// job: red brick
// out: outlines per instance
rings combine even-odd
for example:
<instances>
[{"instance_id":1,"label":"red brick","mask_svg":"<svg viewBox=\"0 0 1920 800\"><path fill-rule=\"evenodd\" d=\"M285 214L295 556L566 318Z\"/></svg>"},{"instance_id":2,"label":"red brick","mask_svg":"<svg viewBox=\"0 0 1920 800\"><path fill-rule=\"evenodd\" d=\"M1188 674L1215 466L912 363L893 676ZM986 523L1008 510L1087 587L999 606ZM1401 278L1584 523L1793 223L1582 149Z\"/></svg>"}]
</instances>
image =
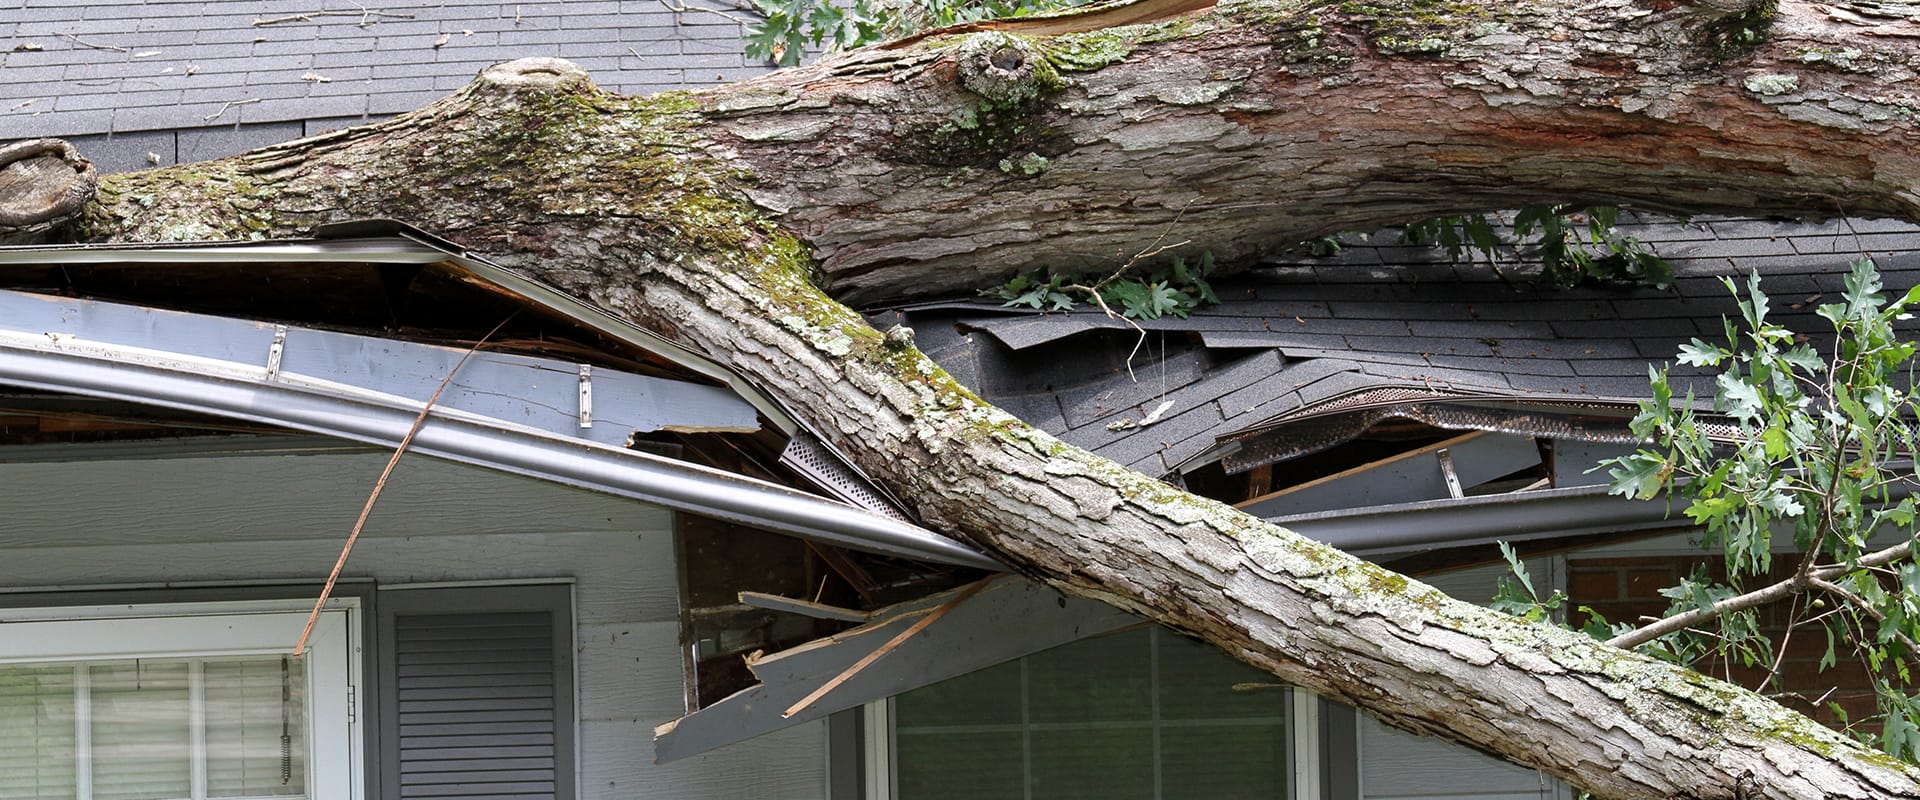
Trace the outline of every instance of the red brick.
<instances>
[{"instance_id":1,"label":"red brick","mask_svg":"<svg viewBox=\"0 0 1920 800\"><path fill-rule=\"evenodd\" d=\"M1625 579L1625 596L1634 599L1650 599L1659 597L1658 592L1678 583L1678 576L1674 569L1635 569L1627 572Z\"/></svg>"},{"instance_id":2,"label":"red brick","mask_svg":"<svg viewBox=\"0 0 1920 800\"><path fill-rule=\"evenodd\" d=\"M1570 571L1569 584L1569 594L1576 604L1607 601L1621 598L1621 579L1618 570L1584 570Z\"/></svg>"}]
</instances>

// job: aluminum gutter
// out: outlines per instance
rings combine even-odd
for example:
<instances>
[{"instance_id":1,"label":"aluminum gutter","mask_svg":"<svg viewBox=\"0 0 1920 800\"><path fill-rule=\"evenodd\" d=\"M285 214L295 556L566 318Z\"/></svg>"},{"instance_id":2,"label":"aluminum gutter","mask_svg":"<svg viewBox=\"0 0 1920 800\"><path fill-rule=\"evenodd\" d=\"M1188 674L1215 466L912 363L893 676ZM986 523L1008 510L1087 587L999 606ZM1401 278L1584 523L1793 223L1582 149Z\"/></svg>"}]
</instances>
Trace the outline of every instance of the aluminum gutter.
<instances>
[{"instance_id":1,"label":"aluminum gutter","mask_svg":"<svg viewBox=\"0 0 1920 800\"><path fill-rule=\"evenodd\" d=\"M409 450L413 452L648 502L795 535L833 545L922 560L1000 570L999 563L945 536L867 511L763 481L641 452L509 426L470 414L436 409L422 426ZM308 431L390 448L397 446L412 425L423 403L331 395L262 380L185 372L151 364L112 359L99 352L84 355L0 348L0 383L140 403Z\"/></svg>"},{"instance_id":2,"label":"aluminum gutter","mask_svg":"<svg viewBox=\"0 0 1920 800\"><path fill-rule=\"evenodd\" d=\"M117 304L0 291L0 384L140 403L317 433L389 448L397 446L461 351L430 345ZM586 402L589 376L576 365L525 356L483 354L462 365L447 396L431 412L410 448L419 453L713 516L839 546L922 560L1000 570L999 563L956 541L906 522L773 483L625 448L627 433L675 423L727 429L755 427L754 410L724 389L602 370L597 377L605 397L592 417ZM407 244L398 251L443 260L446 254ZM326 260L340 260L358 248L322 247ZM142 252L181 254L191 250L162 249Z\"/></svg>"},{"instance_id":3,"label":"aluminum gutter","mask_svg":"<svg viewBox=\"0 0 1920 800\"><path fill-rule=\"evenodd\" d=\"M0 264L209 263L251 264L271 261L305 263L353 261L369 263L426 265L447 262L590 328L662 356L698 374L726 385L789 434L802 427L786 408L709 357L665 339L582 302L558 290L471 255L447 242L444 246L423 233L394 222L395 235L355 238L269 241L0 247Z\"/></svg>"},{"instance_id":4,"label":"aluminum gutter","mask_svg":"<svg viewBox=\"0 0 1920 800\"><path fill-rule=\"evenodd\" d=\"M1455 499L1451 498L1266 518L1270 522L1356 555L1378 555L1531 539L1690 526L1681 506L1660 500L1640 501L1608 494L1604 484Z\"/></svg>"},{"instance_id":5,"label":"aluminum gutter","mask_svg":"<svg viewBox=\"0 0 1920 800\"><path fill-rule=\"evenodd\" d=\"M1269 522L1355 555L1374 556L1533 539L1695 527L1684 512L1685 500L1636 500L1608 493L1608 485L1602 484L1460 498L1451 498L1264 518ZM1920 487L1910 483L1895 483L1888 488L1892 500L1907 497Z\"/></svg>"},{"instance_id":6,"label":"aluminum gutter","mask_svg":"<svg viewBox=\"0 0 1920 800\"><path fill-rule=\"evenodd\" d=\"M257 263L270 260L300 262L355 261L373 263L428 265L447 262L477 277L619 341L660 355L695 373L722 384L751 405L788 437L807 430L845 467L884 497L882 489L780 402L713 359L625 321L557 289L485 260L456 244L396 220L362 220L321 226L312 240L287 240L120 244L89 244L0 247L0 264L137 263Z\"/></svg>"}]
</instances>

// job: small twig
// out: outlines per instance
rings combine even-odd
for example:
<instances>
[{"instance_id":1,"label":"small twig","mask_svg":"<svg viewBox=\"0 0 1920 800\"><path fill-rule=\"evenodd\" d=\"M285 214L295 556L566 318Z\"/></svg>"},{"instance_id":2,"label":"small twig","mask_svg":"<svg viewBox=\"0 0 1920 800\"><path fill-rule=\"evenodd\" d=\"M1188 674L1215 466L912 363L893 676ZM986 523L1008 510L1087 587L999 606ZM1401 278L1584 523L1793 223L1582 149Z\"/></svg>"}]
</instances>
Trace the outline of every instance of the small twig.
<instances>
[{"instance_id":1,"label":"small twig","mask_svg":"<svg viewBox=\"0 0 1920 800\"><path fill-rule=\"evenodd\" d=\"M1123 277L1143 260L1191 243L1189 239L1171 244L1164 244L1166 238L1178 224L1192 204L1191 199L1147 246L1134 254L1123 264L1106 277L1091 285L1073 284L1061 287L1087 293L1108 317L1120 320L1136 331L1137 338L1125 362L1131 382L1138 380L1132 369L1132 361L1146 341L1146 332L1144 328L1122 314L1115 313L1106 303L1100 291Z\"/></svg>"},{"instance_id":2,"label":"small twig","mask_svg":"<svg viewBox=\"0 0 1920 800\"><path fill-rule=\"evenodd\" d=\"M203 121L213 121L226 113L230 108L235 106L252 104L261 102L261 98L248 98L244 99L227 101L215 113L203 117Z\"/></svg>"},{"instance_id":3,"label":"small twig","mask_svg":"<svg viewBox=\"0 0 1920 800\"><path fill-rule=\"evenodd\" d=\"M92 43L81 39L74 34L61 32L56 34L76 44L89 48L114 52L125 53L132 53L130 48L114 45Z\"/></svg>"},{"instance_id":4,"label":"small twig","mask_svg":"<svg viewBox=\"0 0 1920 800\"><path fill-rule=\"evenodd\" d=\"M467 360L518 314L510 314L467 350L449 371L415 417L409 429L398 444L375 483L311 612L293 649L293 657L300 657L323 609L354 546L397 464L423 426L429 414L442 394Z\"/></svg>"},{"instance_id":5,"label":"small twig","mask_svg":"<svg viewBox=\"0 0 1920 800\"><path fill-rule=\"evenodd\" d=\"M1845 588L1822 579L1810 579L1810 585L1841 598L1857 608L1876 622L1884 625L1886 618L1885 614L1859 595ZM1896 630L1892 633L1907 649L1908 658L1912 660L1920 660L1920 645L1904 632Z\"/></svg>"},{"instance_id":6,"label":"small twig","mask_svg":"<svg viewBox=\"0 0 1920 800\"><path fill-rule=\"evenodd\" d=\"M318 17L338 17L343 16L360 17L359 27L365 27L378 23L377 18L414 19L416 15L373 10L362 4L359 11L347 10L329 10L271 18L255 18L250 24L255 27L294 22L309 22Z\"/></svg>"},{"instance_id":7,"label":"small twig","mask_svg":"<svg viewBox=\"0 0 1920 800\"><path fill-rule=\"evenodd\" d=\"M1001 575L994 575L977 582L930 612L924 617L886 643L879 647L784 711L781 715L783 719L796 715L897 647L932 624L954 608L977 594Z\"/></svg>"}]
</instances>

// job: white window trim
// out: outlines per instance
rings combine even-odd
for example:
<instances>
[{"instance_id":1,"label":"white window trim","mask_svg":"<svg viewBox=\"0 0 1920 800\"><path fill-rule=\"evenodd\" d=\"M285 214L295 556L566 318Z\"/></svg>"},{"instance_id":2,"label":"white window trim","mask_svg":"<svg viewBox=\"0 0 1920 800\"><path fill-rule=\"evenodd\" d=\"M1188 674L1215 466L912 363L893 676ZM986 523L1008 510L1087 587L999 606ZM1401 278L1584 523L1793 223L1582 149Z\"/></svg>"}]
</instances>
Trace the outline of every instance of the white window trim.
<instances>
[{"instance_id":1,"label":"white window trim","mask_svg":"<svg viewBox=\"0 0 1920 800\"><path fill-rule=\"evenodd\" d=\"M1303 800L1319 800L1323 795L1321 783L1321 750L1320 699L1316 694L1305 688L1289 687L1290 713L1287 722L1291 749L1292 791L1294 797Z\"/></svg>"},{"instance_id":2,"label":"white window trim","mask_svg":"<svg viewBox=\"0 0 1920 800\"><path fill-rule=\"evenodd\" d=\"M289 654L305 626L310 606L297 601L232 602L0 609L0 664ZM332 598L316 624L305 657L307 691L308 797L318 800L359 800L364 784L362 704L360 665L361 617L358 598ZM91 751L80 742L83 760Z\"/></svg>"}]
</instances>

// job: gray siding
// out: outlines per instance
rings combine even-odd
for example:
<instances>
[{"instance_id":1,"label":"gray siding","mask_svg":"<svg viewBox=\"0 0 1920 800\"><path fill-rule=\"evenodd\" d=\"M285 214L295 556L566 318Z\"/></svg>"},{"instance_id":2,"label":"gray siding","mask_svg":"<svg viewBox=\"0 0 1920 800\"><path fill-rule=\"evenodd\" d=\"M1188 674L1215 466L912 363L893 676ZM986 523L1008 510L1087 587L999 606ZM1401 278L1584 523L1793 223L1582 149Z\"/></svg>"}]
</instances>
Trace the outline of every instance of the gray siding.
<instances>
[{"instance_id":1,"label":"gray siding","mask_svg":"<svg viewBox=\"0 0 1920 800\"><path fill-rule=\"evenodd\" d=\"M575 583L580 797L593 798L818 798L825 792L825 723L813 723L660 768L651 764L651 728L683 713L682 668L677 646L677 596L669 511L464 466L411 457L403 461L346 569L347 579L373 579L384 585L477 580L571 578ZM0 584L9 590L276 580L312 582L324 577L386 457L377 452L318 455L247 455L0 464L0 549Z\"/></svg>"}]
</instances>

